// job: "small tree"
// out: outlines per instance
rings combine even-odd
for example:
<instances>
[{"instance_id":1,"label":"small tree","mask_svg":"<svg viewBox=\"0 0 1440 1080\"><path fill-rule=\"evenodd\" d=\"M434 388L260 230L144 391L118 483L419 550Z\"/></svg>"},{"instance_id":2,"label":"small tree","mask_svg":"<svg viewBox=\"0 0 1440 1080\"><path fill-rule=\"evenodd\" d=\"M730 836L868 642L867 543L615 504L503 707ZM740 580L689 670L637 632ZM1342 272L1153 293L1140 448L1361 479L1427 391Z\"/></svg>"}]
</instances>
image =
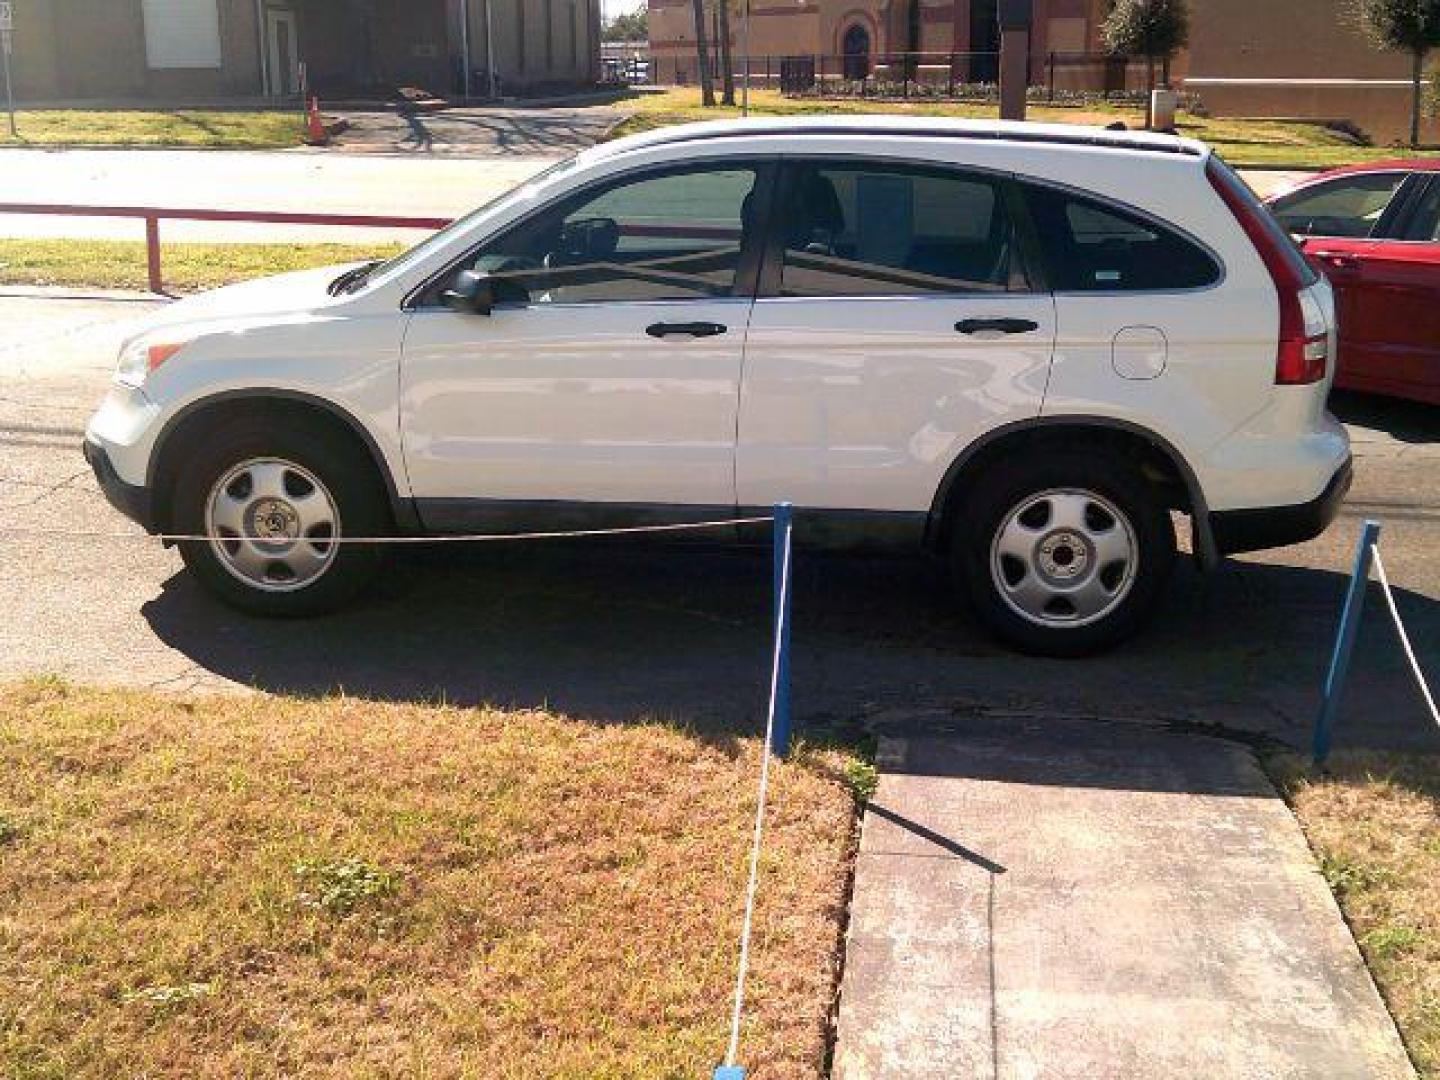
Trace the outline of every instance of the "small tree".
<instances>
[{"instance_id":1,"label":"small tree","mask_svg":"<svg viewBox=\"0 0 1440 1080\"><path fill-rule=\"evenodd\" d=\"M1149 96L1155 88L1155 66L1157 58L1163 62L1165 83L1168 87L1170 61L1189 41L1189 13L1187 0L1116 0L1103 26L1104 37L1110 52L1125 55L1144 55L1147 61L1147 89L1146 126L1151 128L1153 121Z\"/></svg>"},{"instance_id":2,"label":"small tree","mask_svg":"<svg viewBox=\"0 0 1440 1080\"><path fill-rule=\"evenodd\" d=\"M604 23L602 29L602 39L607 42L636 42L648 39L648 12L643 10L619 14Z\"/></svg>"},{"instance_id":3,"label":"small tree","mask_svg":"<svg viewBox=\"0 0 1440 1080\"><path fill-rule=\"evenodd\" d=\"M1420 136L1425 58L1430 50L1440 46L1440 0L1357 0L1358 11L1364 27L1377 46L1384 49L1407 52L1412 58L1412 105L1410 146L1418 146Z\"/></svg>"}]
</instances>

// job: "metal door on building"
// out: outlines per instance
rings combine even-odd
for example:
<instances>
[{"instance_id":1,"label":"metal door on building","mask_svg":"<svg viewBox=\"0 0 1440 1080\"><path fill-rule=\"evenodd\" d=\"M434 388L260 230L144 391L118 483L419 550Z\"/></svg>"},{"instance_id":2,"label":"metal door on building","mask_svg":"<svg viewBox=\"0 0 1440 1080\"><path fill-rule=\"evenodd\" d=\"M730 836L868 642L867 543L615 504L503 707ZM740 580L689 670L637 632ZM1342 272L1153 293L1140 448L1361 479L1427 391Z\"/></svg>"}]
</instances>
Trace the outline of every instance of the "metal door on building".
<instances>
[{"instance_id":1,"label":"metal door on building","mask_svg":"<svg viewBox=\"0 0 1440 1080\"><path fill-rule=\"evenodd\" d=\"M299 60L297 38L297 21L294 11L280 9L268 9L266 13L267 84L266 91L268 95L280 97L292 95L299 92Z\"/></svg>"}]
</instances>

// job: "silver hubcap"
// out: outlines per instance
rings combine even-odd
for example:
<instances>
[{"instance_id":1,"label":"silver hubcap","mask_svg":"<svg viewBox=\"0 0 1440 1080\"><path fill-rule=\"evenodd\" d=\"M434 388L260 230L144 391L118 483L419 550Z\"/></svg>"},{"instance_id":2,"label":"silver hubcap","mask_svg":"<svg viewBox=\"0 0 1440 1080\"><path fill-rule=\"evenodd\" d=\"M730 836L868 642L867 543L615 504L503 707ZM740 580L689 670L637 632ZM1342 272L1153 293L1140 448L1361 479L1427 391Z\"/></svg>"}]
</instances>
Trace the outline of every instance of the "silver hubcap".
<instances>
[{"instance_id":1,"label":"silver hubcap","mask_svg":"<svg viewBox=\"0 0 1440 1080\"><path fill-rule=\"evenodd\" d=\"M991 575L998 592L1010 608L1027 621L1044 626L1081 626L1100 620L1117 608L1132 589L1138 565L1138 546L1131 523L1111 502L1092 492L1076 489L1058 489L1027 497L1004 517L991 548Z\"/></svg>"},{"instance_id":2,"label":"silver hubcap","mask_svg":"<svg viewBox=\"0 0 1440 1080\"><path fill-rule=\"evenodd\" d=\"M234 466L217 481L206 502L206 532L220 565L250 587L271 592L294 592L314 582L330 567L339 551L340 518L333 497L314 474L294 463L276 458L250 460Z\"/></svg>"}]
</instances>

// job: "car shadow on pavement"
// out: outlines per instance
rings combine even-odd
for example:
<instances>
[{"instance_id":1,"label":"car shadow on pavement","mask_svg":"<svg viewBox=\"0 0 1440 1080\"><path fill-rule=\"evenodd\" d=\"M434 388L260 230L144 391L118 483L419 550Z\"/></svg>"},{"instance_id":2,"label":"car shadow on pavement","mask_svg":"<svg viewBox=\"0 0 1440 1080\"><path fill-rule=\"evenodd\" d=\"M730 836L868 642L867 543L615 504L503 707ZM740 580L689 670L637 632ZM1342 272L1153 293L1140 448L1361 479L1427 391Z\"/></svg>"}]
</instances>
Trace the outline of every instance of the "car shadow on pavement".
<instances>
[{"instance_id":1,"label":"car shadow on pavement","mask_svg":"<svg viewBox=\"0 0 1440 1080\"><path fill-rule=\"evenodd\" d=\"M1329 409L1341 420L1349 424L1384 432L1401 442L1413 444L1440 443L1440 407L1410 401L1348 391L1334 390L1329 399Z\"/></svg>"},{"instance_id":2,"label":"car shadow on pavement","mask_svg":"<svg viewBox=\"0 0 1440 1080\"><path fill-rule=\"evenodd\" d=\"M543 708L597 722L666 721L718 735L763 727L770 655L771 567L768 550L558 542L402 551L374 599L332 616L308 621L271 621L236 614L208 597L186 573L173 576L142 612L156 635L207 672L270 691L312 696L338 690L368 698ZM1135 640L1108 655L1081 661L1047 660L1010 654L980 635L954 607L937 569L919 560L802 553L797 561L793 667L796 722L810 735L848 739L893 723L944 724L951 717L995 712L1136 719L1205 725L1306 744L1346 581L1340 573L1239 561L1206 578L1182 562L1152 625ZM1340 739L1379 745L1440 747L1377 594L1362 629ZM1413 592L1399 598L1421 657L1440 650L1440 604Z\"/></svg>"}]
</instances>

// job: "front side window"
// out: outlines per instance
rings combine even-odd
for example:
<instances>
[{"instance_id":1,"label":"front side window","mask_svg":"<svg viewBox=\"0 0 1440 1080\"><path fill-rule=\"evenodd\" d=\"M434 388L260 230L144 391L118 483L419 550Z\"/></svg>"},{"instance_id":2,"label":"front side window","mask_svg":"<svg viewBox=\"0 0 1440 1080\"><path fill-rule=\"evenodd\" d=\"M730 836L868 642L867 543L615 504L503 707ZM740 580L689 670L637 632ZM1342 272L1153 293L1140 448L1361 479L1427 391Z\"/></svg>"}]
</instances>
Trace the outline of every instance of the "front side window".
<instances>
[{"instance_id":1,"label":"front side window","mask_svg":"<svg viewBox=\"0 0 1440 1080\"><path fill-rule=\"evenodd\" d=\"M1165 291L1205 287L1217 283L1222 273L1214 257L1189 239L1141 215L1065 191L1039 185L1026 185L1024 193L1043 251L1052 289L1058 292Z\"/></svg>"},{"instance_id":2,"label":"front side window","mask_svg":"<svg viewBox=\"0 0 1440 1080\"><path fill-rule=\"evenodd\" d=\"M789 179L778 225L783 237L782 295L794 297L949 294L981 291L1002 292L1024 284L1016 279L1013 236L999 183L986 177L919 167L812 163L796 166Z\"/></svg>"},{"instance_id":3,"label":"front side window","mask_svg":"<svg viewBox=\"0 0 1440 1080\"><path fill-rule=\"evenodd\" d=\"M1312 185L1276 200L1272 207L1275 216L1291 235L1360 239L1370 237L1404 181L1406 174L1397 172L1355 175Z\"/></svg>"},{"instance_id":4,"label":"front side window","mask_svg":"<svg viewBox=\"0 0 1440 1080\"><path fill-rule=\"evenodd\" d=\"M496 297L504 304L538 304L670 301L734 296L746 221L758 175L754 166L674 171L620 182L547 208L484 245L466 266L490 275Z\"/></svg>"}]
</instances>

